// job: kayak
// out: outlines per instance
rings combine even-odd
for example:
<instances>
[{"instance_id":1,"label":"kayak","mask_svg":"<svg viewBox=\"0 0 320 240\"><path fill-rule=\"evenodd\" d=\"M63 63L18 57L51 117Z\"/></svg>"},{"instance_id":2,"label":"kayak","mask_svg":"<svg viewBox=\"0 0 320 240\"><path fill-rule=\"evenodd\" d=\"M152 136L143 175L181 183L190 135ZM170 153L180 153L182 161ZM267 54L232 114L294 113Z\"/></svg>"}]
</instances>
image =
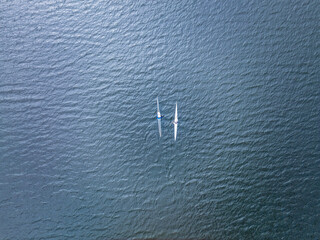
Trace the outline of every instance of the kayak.
<instances>
[{"instance_id":1,"label":"kayak","mask_svg":"<svg viewBox=\"0 0 320 240\"><path fill-rule=\"evenodd\" d=\"M177 102L176 104L175 113L174 122L173 120L174 128L174 140L176 141L177 136L178 122L178 117Z\"/></svg>"},{"instance_id":2,"label":"kayak","mask_svg":"<svg viewBox=\"0 0 320 240\"><path fill-rule=\"evenodd\" d=\"M162 136L161 123L161 119L162 117L160 111L158 97L157 98L157 116L158 126L160 138Z\"/></svg>"}]
</instances>

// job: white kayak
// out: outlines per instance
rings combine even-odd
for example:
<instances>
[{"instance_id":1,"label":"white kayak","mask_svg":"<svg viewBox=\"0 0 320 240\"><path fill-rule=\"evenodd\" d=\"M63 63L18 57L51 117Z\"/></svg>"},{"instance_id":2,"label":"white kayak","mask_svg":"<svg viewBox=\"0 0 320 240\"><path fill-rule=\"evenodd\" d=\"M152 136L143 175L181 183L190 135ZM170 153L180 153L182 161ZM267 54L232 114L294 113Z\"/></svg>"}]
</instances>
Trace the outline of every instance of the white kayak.
<instances>
[{"instance_id":1,"label":"white kayak","mask_svg":"<svg viewBox=\"0 0 320 240\"><path fill-rule=\"evenodd\" d=\"M160 138L162 136L161 123L161 119L162 117L160 111L158 97L157 98L157 117L158 125Z\"/></svg>"},{"instance_id":2,"label":"white kayak","mask_svg":"<svg viewBox=\"0 0 320 240\"><path fill-rule=\"evenodd\" d=\"M178 122L178 117L177 102L176 104L175 113L174 122L173 120L174 128L174 140L176 141L177 136Z\"/></svg>"}]
</instances>

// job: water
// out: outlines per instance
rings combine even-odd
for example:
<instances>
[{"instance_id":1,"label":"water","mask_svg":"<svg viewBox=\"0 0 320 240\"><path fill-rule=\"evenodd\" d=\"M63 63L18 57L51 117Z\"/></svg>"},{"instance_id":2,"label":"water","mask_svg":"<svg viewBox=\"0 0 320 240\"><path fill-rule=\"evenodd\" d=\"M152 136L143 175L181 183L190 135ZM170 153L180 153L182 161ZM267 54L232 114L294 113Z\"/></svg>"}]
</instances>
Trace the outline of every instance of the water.
<instances>
[{"instance_id":1,"label":"water","mask_svg":"<svg viewBox=\"0 0 320 240\"><path fill-rule=\"evenodd\" d=\"M0 10L0 239L97 239L164 238L255 239L320 239L320 159L319 72L320 60L319 23L320 7L317 1L232 1L228 2L162 1L20 1L1 1ZM173 142L173 114L176 100L179 106L179 125L177 142ZM156 99L158 95L161 109L163 138L159 139L156 115Z\"/></svg>"}]
</instances>

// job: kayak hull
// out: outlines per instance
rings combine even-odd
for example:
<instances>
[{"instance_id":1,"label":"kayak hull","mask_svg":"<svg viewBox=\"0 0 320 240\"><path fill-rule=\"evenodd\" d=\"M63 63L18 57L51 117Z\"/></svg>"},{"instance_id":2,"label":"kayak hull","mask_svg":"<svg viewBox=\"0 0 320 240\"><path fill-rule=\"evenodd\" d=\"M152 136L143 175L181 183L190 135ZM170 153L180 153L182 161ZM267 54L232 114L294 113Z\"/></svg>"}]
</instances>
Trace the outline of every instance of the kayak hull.
<instances>
[{"instance_id":1,"label":"kayak hull","mask_svg":"<svg viewBox=\"0 0 320 240\"><path fill-rule=\"evenodd\" d=\"M158 97L157 98L157 118L158 124L159 134L160 138L162 136L161 121L162 116L161 116L159 104Z\"/></svg>"},{"instance_id":2,"label":"kayak hull","mask_svg":"<svg viewBox=\"0 0 320 240\"><path fill-rule=\"evenodd\" d=\"M161 123L161 119L156 120L158 121L159 137L160 136L161 138L162 134Z\"/></svg>"},{"instance_id":3,"label":"kayak hull","mask_svg":"<svg viewBox=\"0 0 320 240\"><path fill-rule=\"evenodd\" d=\"M178 124L174 124L174 139L176 142L177 134Z\"/></svg>"},{"instance_id":4,"label":"kayak hull","mask_svg":"<svg viewBox=\"0 0 320 240\"><path fill-rule=\"evenodd\" d=\"M176 141L177 136L178 122L178 117L177 102L176 105L175 111L174 124L174 140Z\"/></svg>"}]
</instances>

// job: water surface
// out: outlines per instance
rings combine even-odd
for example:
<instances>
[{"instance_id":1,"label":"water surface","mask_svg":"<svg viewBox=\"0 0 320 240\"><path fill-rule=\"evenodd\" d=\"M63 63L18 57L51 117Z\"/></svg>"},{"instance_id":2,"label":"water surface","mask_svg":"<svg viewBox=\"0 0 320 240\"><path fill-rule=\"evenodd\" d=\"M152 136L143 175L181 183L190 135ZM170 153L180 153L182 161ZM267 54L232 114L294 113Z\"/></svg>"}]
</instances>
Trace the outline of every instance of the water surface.
<instances>
[{"instance_id":1,"label":"water surface","mask_svg":"<svg viewBox=\"0 0 320 240\"><path fill-rule=\"evenodd\" d=\"M319 25L320 7L317 1L232 1L228 2L164 1L20 1L2 1L0 8L0 146L0 239L98 239L165 238L254 239L320 239L320 161L319 70L320 62ZM178 140L174 143L172 122L176 100L179 106ZM156 116L156 96L160 99L163 138L159 138Z\"/></svg>"}]
</instances>

